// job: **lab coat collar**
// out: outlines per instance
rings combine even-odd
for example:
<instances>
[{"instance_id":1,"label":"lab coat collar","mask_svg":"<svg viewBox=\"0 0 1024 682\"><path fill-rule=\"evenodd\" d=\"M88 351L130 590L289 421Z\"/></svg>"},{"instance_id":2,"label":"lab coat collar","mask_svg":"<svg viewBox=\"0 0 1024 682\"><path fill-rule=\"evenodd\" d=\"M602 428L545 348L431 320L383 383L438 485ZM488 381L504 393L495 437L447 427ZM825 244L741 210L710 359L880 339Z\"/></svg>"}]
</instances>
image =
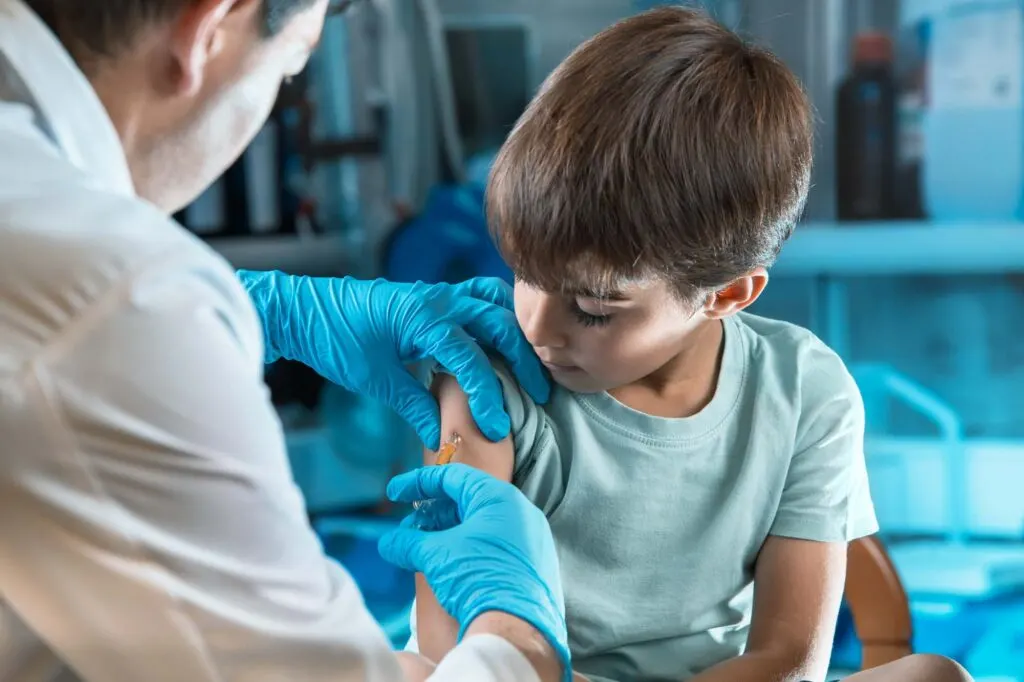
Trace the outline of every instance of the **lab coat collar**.
<instances>
[{"instance_id":1,"label":"lab coat collar","mask_svg":"<svg viewBox=\"0 0 1024 682\"><path fill-rule=\"evenodd\" d=\"M35 110L44 123L45 130L69 161L111 191L134 197L134 188L123 147L111 119L91 85L63 46L44 23L20 0L0 0L0 51L24 83L29 93L27 104Z\"/></svg>"}]
</instances>

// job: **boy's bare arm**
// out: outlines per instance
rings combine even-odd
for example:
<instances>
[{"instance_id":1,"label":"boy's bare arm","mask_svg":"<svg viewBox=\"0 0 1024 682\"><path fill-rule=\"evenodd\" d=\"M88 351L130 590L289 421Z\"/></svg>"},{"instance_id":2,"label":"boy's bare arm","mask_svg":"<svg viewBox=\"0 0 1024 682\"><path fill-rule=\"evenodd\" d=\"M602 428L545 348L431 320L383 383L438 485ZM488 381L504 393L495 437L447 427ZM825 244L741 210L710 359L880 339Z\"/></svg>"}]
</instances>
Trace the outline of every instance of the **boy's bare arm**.
<instances>
[{"instance_id":1,"label":"boy's bare arm","mask_svg":"<svg viewBox=\"0 0 1024 682\"><path fill-rule=\"evenodd\" d=\"M455 379L448 374L439 374L433 385L432 390L440 405L443 442L456 432L462 437L459 447L452 461L464 463L481 469L502 480L511 481L514 462L514 453L511 437L496 443L491 442L480 433L471 414L465 394ZM459 624L440 606L422 575L416 575L417 617L417 637L420 653L435 662L440 662L457 643ZM425 449L423 462L427 465L434 465L436 453Z\"/></svg>"},{"instance_id":2,"label":"boy's bare arm","mask_svg":"<svg viewBox=\"0 0 1024 682\"><path fill-rule=\"evenodd\" d=\"M773 682L777 680L821 680L826 676L831 653L831 647L845 580L847 543L825 543L770 536L764 544L756 562L754 608L747 648L744 654L709 669L693 678L690 682L732 682L736 680L751 682Z\"/></svg>"}]
</instances>

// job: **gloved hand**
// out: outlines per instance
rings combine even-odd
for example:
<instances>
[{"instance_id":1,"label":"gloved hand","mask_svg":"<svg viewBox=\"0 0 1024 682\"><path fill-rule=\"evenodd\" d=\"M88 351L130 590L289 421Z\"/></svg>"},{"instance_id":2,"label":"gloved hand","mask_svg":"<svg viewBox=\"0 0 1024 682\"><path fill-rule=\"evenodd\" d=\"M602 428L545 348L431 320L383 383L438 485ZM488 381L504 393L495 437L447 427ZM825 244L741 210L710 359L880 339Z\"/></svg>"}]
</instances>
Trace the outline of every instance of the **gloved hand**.
<instances>
[{"instance_id":1,"label":"gloved hand","mask_svg":"<svg viewBox=\"0 0 1024 682\"><path fill-rule=\"evenodd\" d=\"M542 633L560 657L569 680L571 673L563 596L558 561L550 528L544 514L512 485L461 463L442 466L426 467L394 478L388 486L388 497L396 502L409 503L430 498L434 502L427 512L415 512L379 541L379 550L384 559L408 570L423 573L441 606L460 623L460 639L476 617L488 612L504 612L525 621ZM433 529L424 530L424 522Z\"/></svg>"},{"instance_id":2,"label":"gloved hand","mask_svg":"<svg viewBox=\"0 0 1024 682\"><path fill-rule=\"evenodd\" d=\"M287 275L283 273L239 271L240 278L261 317L266 345L266 363L281 358L303 362L329 380L351 391L369 395L387 404L415 428L424 444L434 450L440 446L440 419L438 405L427 389L406 370L404 364L432 357L453 374L467 395L471 411L483 435L495 441L508 436L510 427L499 382L484 352L473 339L493 348L506 358L524 389L539 403L547 402L550 388L539 361L520 332L513 313L510 287L499 279L474 279L458 285L400 284L382 280L362 281L349 278L313 278Z\"/></svg>"}]
</instances>

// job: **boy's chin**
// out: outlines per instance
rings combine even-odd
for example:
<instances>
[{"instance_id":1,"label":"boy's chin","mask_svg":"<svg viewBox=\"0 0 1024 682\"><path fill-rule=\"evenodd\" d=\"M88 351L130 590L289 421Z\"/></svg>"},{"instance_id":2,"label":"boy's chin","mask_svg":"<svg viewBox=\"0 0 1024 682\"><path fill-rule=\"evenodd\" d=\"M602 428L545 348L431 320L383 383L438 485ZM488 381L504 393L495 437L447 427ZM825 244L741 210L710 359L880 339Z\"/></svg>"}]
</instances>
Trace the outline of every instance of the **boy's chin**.
<instances>
[{"instance_id":1,"label":"boy's chin","mask_svg":"<svg viewBox=\"0 0 1024 682\"><path fill-rule=\"evenodd\" d=\"M568 373L558 372L551 372L552 379L555 383L571 392L585 394L600 393L606 391L608 387L604 386L601 382L585 372L580 370Z\"/></svg>"}]
</instances>

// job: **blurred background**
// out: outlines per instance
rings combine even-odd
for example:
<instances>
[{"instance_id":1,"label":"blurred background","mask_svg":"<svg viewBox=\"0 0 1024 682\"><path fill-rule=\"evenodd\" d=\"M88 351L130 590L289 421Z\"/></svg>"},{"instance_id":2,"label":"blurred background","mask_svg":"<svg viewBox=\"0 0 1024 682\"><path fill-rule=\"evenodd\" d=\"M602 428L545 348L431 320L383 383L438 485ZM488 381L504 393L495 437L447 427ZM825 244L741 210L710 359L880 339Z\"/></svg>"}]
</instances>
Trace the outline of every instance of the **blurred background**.
<instances>
[{"instance_id":1,"label":"blurred background","mask_svg":"<svg viewBox=\"0 0 1024 682\"><path fill-rule=\"evenodd\" d=\"M806 325L832 345L850 365L865 396L868 417L867 462L883 535L911 600L917 651L946 654L962 661L979 680L1024 682L1024 272L1024 0L707 0L701 4L730 26L773 48L802 78L819 113L818 146L813 188L805 218L772 273L772 284L754 312ZM660 3L619 0L372 0L329 22L324 40L308 71L284 89L273 118L243 157L210 191L177 217L238 266L319 275L383 276L398 280L455 281L478 275L510 276L488 240L481 199L490 159L544 76L580 42L614 21ZM267 377L287 430L294 472L327 549L354 573L378 618L398 645L404 644L413 582L377 559L375 540L396 518L381 494L388 477L419 462L421 449L409 430L387 411L324 383L302 367L278 362ZM856 669L860 650L845 613L837 635L835 669Z\"/></svg>"}]
</instances>

